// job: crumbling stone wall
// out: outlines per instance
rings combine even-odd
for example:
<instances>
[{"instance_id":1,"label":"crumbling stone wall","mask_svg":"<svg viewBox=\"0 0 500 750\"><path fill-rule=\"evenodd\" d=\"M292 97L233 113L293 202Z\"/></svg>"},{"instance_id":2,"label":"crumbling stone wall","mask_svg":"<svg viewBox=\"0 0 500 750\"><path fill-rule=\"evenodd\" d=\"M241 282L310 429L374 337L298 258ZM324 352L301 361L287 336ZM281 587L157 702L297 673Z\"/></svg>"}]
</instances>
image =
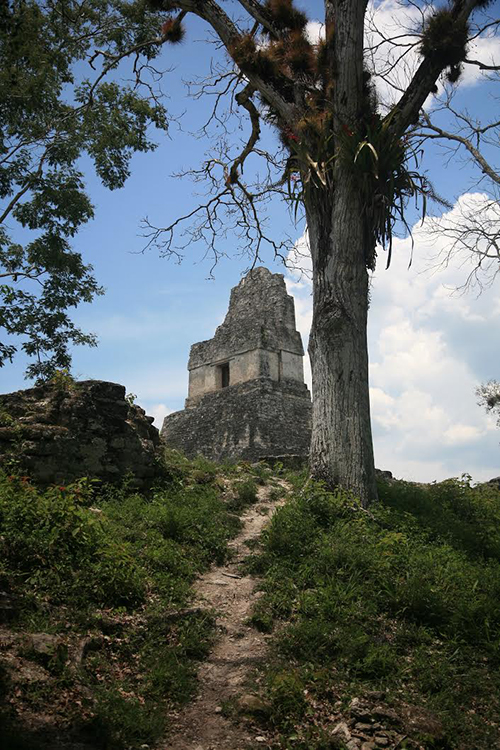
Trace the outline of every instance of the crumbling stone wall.
<instances>
[{"instance_id":1,"label":"crumbling stone wall","mask_svg":"<svg viewBox=\"0 0 500 750\"><path fill-rule=\"evenodd\" d=\"M282 274L272 274L267 268L255 268L232 291L227 315L212 339L194 344L191 349L188 367L190 373L189 392L185 410L169 415L165 418L161 434L168 446L183 450L189 457L200 453L213 460L232 459L258 460L262 458L293 456L308 457L311 429L311 398L304 381L302 340L296 328L293 298L288 294Z\"/></svg>"},{"instance_id":2,"label":"crumbling stone wall","mask_svg":"<svg viewBox=\"0 0 500 750\"><path fill-rule=\"evenodd\" d=\"M216 461L227 459L254 461L291 456L308 457L311 433L311 405L306 385L292 382L284 384L263 378L231 386L221 391L205 395L196 407L177 412L166 417L162 431L162 435L169 447L180 449L190 458L199 454Z\"/></svg>"},{"instance_id":3,"label":"crumbling stone wall","mask_svg":"<svg viewBox=\"0 0 500 750\"><path fill-rule=\"evenodd\" d=\"M0 466L8 467L14 465L40 483L67 483L83 476L95 477L107 482L120 481L128 472L134 476L136 486L141 487L151 481L158 472L159 432L153 425L153 417L148 417L140 407L128 403L125 397L125 386L104 381L90 380L61 386L48 384L0 396Z\"/></svg>"},{"instance_id":4,"label":"crumbling stone wall","mask_svg":"<svg viewBox=\"0 0 500 750\"><path fill-rule=\"evenodd\" d=\"M229 308L224 321L217 329L212 339L192 344L188 365L189 375L189 392L186 407L193 406L207 393L219 390L222 386L220 366L224 364L228 367L229 381L232 385L263 377L267 377L275 381L295 381L304 383L303 360L304 352L300 334L296 329L294 301L287 293L283 275L272 273L263 266L249 272L231 292Z\"/></svg>"}]
</instances>

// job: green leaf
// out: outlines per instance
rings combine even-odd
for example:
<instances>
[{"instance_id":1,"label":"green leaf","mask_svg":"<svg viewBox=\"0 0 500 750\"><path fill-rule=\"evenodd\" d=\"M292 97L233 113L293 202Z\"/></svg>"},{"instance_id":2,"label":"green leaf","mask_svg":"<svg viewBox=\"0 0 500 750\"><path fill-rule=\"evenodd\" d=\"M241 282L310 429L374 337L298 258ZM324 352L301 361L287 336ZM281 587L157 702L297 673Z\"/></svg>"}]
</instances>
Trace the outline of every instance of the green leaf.
<instances>
[{"instance_id":1,"label":"green leaf","mask_svg":"<svg viewBox=\"0 0 500 750\"><path fill-rule=\"evenodd\" d=\"M0 269L4 282L0 288L0 367L13 359L19 350L34 358L26 374L43 381L56 370L71 366L70 345L95 345L95 336L81 332L71 321L68 310L102 293L91 268L78 253L72 251L68 241L93 217L93 207L77 163L84 154L90 155L101 181L110 189L121 188L129 175L130 160L135 152L148 152L156 147L149 135L152 126L166 131L167 115L159 101L150 98L151 89L125 85L105 78L116 68L113 57L156 37L162 14L149 10L143 1L101 0L55 0L49 4L32 0L11 0L0 8L0 166ZM80 79L89 61L96 72L97 83ZM156 44L143 48L143 59L150 60L160 51ZM5 226L27 238L25 245L13 241Z\"/></svg>"}]
</instances>

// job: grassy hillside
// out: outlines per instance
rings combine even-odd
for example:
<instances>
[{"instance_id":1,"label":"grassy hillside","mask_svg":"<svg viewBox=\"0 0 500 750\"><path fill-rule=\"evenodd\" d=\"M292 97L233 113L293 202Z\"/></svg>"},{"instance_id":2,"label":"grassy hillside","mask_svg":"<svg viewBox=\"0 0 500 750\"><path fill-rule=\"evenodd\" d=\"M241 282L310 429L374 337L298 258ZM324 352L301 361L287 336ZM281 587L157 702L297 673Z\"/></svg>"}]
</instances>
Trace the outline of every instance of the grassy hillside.
<instances>
[{"instance_id":1,"label":"grassy hillside","mask_svg":"<svg viewBox=\"0 0 500 750\"><path fill-rule=\"evenodd\" d=\"M290 502L275 514L251 563L252 570L264 576L264 593L253 614L255 626L276 633L273 643L273 657L265 675L269 714L266 722L276 729L276 747L306 750L345 747L341 732L332 739L332 728L340 718L373 736L375 726L398 729L408 735L399 747L490 749L500 747L500 492L490 488L472 488L468 481L449 481L424 487L402 482L380 485L380 502L367 512L343 492L332 494L298 476Z\"/></svg>"},{"instance_id":2,"label":"grassy hillside","mask_svg":"<svg viewBox=\"0 0 500 750\"><path fill-rule=\"evenodd\" d=\"M302 475L288 473L289 502L275 513L246 566L263 580L251 620L254 627L271 634L269 661L259 674L249 674L251 692L259 692L258 711L249 720L261 724L268 748L284 750L328 750L349 748L350 737L364 738L351 748L500 749L500 491L453 480L425 487L396 481L380 485L380 502L367 511L344 492L330 493ZM199 571L229 559L229 541L239 532L239 512L255 500L257 484L275 480L264 466L218 466L203 460L190 462L173 453L167 458L165 479L147 494L137 494L126 482L117 490L86 479L69 486L37 490L26 477L0 474L0 690L1 696L0 745L12 750L66 747L114 749L152 747L169 727L169 718L196 693L196 665L206 656L216 635L213 613L193 602L191 585ZM223 706L224 713L242 721L233 706Z\"/></svg>"},{"instance_id":3,"label":"grassy hillside","mask_svg":"<svg viewBox=\"0 0 500 750\"><path fill-rule=\"evenodd\" d=\"M191 584L197 573L214 563L221 564L229 555L228 542L240 528L237 512L254 499L259 471L246 467L221 468L203 460L189 462L172 453L167 462L167 478L147 495L134 493L125 483L119 490L85 479L66 487L55 486L41 492L24 477L0 475L0 585L3 623L0 627L0 644L5 657L0 663L1 705L7 705L1 718L0 745L10 750L33 749L39 745L53 747L59 735L91 741L93 747L111 749L153 743L168 726L168 710L188 700L194 692L197 661L205 657L214 636L212 613L191 607Z\"/></svg>"}]
</instances>

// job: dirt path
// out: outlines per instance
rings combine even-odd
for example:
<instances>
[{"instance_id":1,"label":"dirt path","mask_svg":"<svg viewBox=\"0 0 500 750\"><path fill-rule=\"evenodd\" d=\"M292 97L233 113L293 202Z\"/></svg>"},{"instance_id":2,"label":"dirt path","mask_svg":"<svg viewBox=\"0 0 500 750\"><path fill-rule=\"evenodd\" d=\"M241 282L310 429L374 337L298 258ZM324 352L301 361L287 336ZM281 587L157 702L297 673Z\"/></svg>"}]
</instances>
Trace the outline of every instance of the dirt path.
<instances>
[{"instance_id":1,"label":"dirt path","mask_svg":"<svg viewBox=\"0 0 500 750\"><path fill-rule=\"evenodd\" d=\"M222 634L208 659L202 664L198 673L200 688L197 698L179 714L174 723L173 731L161 750L246 750L260 746L265 748L265 737L250 726L235 723L222 715L221 708L224 702L245 692L245 685L254 667L265 655L269 636L261 633L245 624L258 595L256 591L257 580L249 576L239 577L238 567L249 553L247 542L258 537L274 511L284 501L270 502L268 498L271 488L266 486L259 488L258 502L242 515L243 528L239 535L230 545L235 553L231 564L213 569L203 575L195 586L198 596L208 608L214 608L218 612L217 625Z\"/></svg>"}]
</instances>

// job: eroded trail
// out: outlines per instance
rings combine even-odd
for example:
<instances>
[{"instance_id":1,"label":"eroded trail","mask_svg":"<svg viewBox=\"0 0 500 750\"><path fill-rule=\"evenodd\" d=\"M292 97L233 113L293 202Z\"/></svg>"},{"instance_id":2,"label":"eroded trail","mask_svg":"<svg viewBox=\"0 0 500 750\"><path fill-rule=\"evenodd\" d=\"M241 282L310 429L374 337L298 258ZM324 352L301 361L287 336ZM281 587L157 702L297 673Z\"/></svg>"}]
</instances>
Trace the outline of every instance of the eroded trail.
<instances>
[{"instance_id":1,"label":"eroded trail","mask_svg":"<svg viewBox=\"0 0 500 750\"><path fill-rule=\"evenodd\" d=\"M201 605L216 610L218 629L222 634L208 658L201 666L198 674L200 686L198 696L178 716L174 723L173 731L162 746L162 750L246 750L250 747L258 747L263 739L251 726L236 723L226 718L220 710L224 703L241 695L245 690L245 685L254 668L265 656L269 636L262 634L246 624L258 595L257 588L258 580L250 576L239 576L239 566L249 553L248 542L258 537L273 513L285 501L281 500L270 502L269 497L271 487L259 487L258 502L242 515L243 529L230 545L235 552L231 562L225 566L212 569L202 576L195 586Z\"/></svg>"}]
</instances>

